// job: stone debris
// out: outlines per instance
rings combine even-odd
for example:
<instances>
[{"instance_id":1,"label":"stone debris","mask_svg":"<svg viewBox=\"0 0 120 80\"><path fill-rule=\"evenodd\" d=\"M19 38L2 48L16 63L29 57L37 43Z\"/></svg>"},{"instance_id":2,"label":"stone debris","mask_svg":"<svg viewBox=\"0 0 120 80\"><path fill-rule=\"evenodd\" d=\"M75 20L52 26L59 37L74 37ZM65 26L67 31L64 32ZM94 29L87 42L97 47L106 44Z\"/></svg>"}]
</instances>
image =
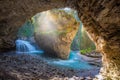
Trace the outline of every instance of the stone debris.
<instances>
[{"instance_id":1,"label":"stone debris","mask_svg":"<svg viewBox=\"0 0 120 80\"><path fill-rule=\"evenodd\" d=\"M57 66L46 64L48 63L44 61L42 57L33 55L25 54L15 54L9 55L5 54L7 55L0 55L0 80L92 80L93 77L94 79L95 73L96 75L99 71L99 69L97 66L95 69L87 70L78 70L66 68L56 67Z\"/></svg>"}]
</instances>

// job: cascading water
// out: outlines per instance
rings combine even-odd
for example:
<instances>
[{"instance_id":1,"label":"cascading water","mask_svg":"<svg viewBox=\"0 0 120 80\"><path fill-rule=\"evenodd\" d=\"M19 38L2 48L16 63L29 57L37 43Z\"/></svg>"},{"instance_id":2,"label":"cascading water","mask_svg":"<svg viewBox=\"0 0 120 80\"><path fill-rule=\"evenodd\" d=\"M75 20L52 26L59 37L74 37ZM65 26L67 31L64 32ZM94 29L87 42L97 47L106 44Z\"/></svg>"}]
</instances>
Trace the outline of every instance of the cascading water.
<instances>
[{"instance_id":1,"label":"cascading water","mask_svg":"<svg viewBox=\"0 0 120 80\"><path fill-rule=\"evenodd\" d=\"M32 46L28 41L20 40L16 40L16 47L18 52L26 52L35 51L35 47Z\"/></svg>"},{"instance_id":2,"label":"cascading water","mask_svg":"<svg viewBox=\"0 0 120 80\"><path fill-rule=\"evenodd\" d=\"M35 46L33 46L30 42L23 40L16 40L16 49L17 53L39 53L43 51L38 50L40 51L36 50Z\"/></svg>"},{"instance_id":3,"label":"cascading water","mask_svg":"<svg viewBox=\"0 0 120 80\"><path fill-rule=\"evenodd\" d=\"M18 34L17 33L18 40L16 40L15 44L16 42L16 52L19 53L39 53L37 54L42 53L43 53L43 51L39 49L39 48L36 44L35 40L34 39L34 26L33 24L30 20L28 21L19 29Z\"/></svg>"},{"instance_id":4,"label":"cascading water","mask_svg":"<svg viewBox=\"0 0 120 80\"><path fill-rule=\"evenodd\" d=\"M35 22L40 15L36 15L38 16L33 17L33 22L35 23L33 23L30 21L26 22L20 29L18 33L18 36L16 36L20 39L16 40L16 47L17 53L38 53L37 56L38 57L43 59L41 60L45 60L45 61L49 63L47 64L54 65L60 67L70 68L79 69L90 69L94 66L89 65L87 62L83 61L80 55L78 54L80 54L79 51L72 51L71 50L70 56L68 60L62 60L57 58L53 58L43 55L45 54L41 55L41 54L39 56L39 53L44 53L42 52L44 51L36 49L36 43L34 40L34 33L36 29L35 29L37 25L37 22ZM79 19L77 12L75 12L72 14L76 20L80 22L80 24L79 29L75 38L79 39L76 41L73 40L73 41L75 44L75 46L72 46L76 49L75 47L77 47L77 50L79 50L80 46L81 45L77 45L80 43L80 39L81 33L82 23ZM70 12L70 14L72 13L71 9L67 8L65 9L64 10L69 14ZM31 42L35 44L35 45L32 45ZM31 37L32 39L32 40L30 39ZM49 25L48 23L47 25Z\"/></svg>"}]
</instances>

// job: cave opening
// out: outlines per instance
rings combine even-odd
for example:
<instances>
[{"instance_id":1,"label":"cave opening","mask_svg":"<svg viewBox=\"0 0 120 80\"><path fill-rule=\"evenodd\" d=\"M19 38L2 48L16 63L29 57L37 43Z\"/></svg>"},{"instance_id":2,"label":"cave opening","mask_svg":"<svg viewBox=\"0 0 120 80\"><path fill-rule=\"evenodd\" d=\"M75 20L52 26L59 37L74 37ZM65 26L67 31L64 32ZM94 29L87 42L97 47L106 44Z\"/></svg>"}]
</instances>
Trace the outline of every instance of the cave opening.
<instances>
[{"instance_id":1,"label":"cave opening","mask_svg":"<svg viewBox=\"0 0 120 80\"><path fill-rule=\"evenodd\" d=\"M48 72L41 73L41 72L38 68L38 65L41 70L42 69L47 66L41 65L34 63L34 61L40 62L45 63L38 60L35 59L37 58L29 57L32 55L23 54L25 55L19 54L17 54L13 55L14 52L10 52L9 51L10 55L4 54L8 51L15 50L15 43L19 42L20 41L21 43L21 39L15 42L17 35L17 31L25 21L29 19L34 15L39 12L50 10L55 8L59 8L70 7L78 11L78 15L84 26L84 27L91 37L94 42L96 46L97 51L101 52L103 66L100 71L100 73L103 77L106 80L119 80L120 78L120 48L120 20L120 8L119 4L120 2L115 0L107 0L109 1L101 0L71 0L23 0L25 1L19 0L1 0L0 3L0 16L1 14L0 21L0 79L5 80L7 80L7 76L10 76L15 78L11 80L18 80L23 79L27 80L34 79L43 78L47 75L43 73L49 73L49 68L47 67ZM26 42L22 41L22 43L29 45L31 49L30 50L24 46L26 48L25 51L36 50L36 49L29 44L33 44L35 43ZM68 53L64 56L61 55L58 57L66 59L64 58L68 57ZM89 51L89 47L88 49L83 49L81 52L83 53ZM51 71L54 72L54 69L50 71L49 75L46 76L50 77L51 75L56 73L51 73ZM38 70L39 70L39 74L43 74L41 75L36 75ZM53 51L51 49L55 48L54 47L49 49L49 47L48 46L49 51ZM65 49L64 51L68 48L64 47L63 49ZM6 79L1 78L2 75ZM62 41L63 40L67 41L63 37ZM34 64L35 66L34 67L30 64ZM40 49L41 53L43 53L42 49L41 51ZM73 75L72 72L68 72ZM36 48L38 48L37 46L36 44ZM54 52L50 52L48 53L52 53ZM45 67L42 67L40 66L44 66ZM41 49L43 48L42 46ZM24 53L24 48L23 51ZM66 53L68 52L63 52Z\"/></svg>"},{"instance_id":2,"label":"cave opening","mask_svg":"<svg viewBox=\"0 0 120 80\"><path fill-rule=\"evenodd\" d=\"M80 76L93 78L94 76L98 74L101 66L101 55L97 55L100 53L95 52L95 46L88 36L84 28L82 23L78 17L77 13L78 12L74 10L69 8L65 8L61 9L55 9L46 11L39 13L38 13L29 20L20 28L19 29L17 34L16 47L17 53L24 53L30 54L30 53L39 55L39 58L41 58L45 61L50 65L60 68L64 68L69 69L78 70L78 73L75 72L75 76ZM71 77L71 74L66 75L66 72L65 74L66 76ZM86 71L80 74L81 70ZM55 53L61 53L62 55L58 54ZM67 56L63 56L63 55L66 55ZM47 52L47 57L46 55ZM70 48L70 52L69 50Z\"/></svg>"},{"instance_id":3,"label":"cave opening","mask_svg":"<svg viewBox=\"0 0 120 80\"><path fill-rule=\"evenodd\" d=\"M7 78L12 78L10 79L15 78L15 75L19 76L20 74L21 76L22 77L17 77L17 79L30 79L34 78L37 79L34 73L38 76L41 76L37 78L47 79L54 78L57 76L58 80L60 78L64 79L69 78L67 79L73 78L76 76L75 78L82 79L90 79L94 78L98 74L101 67L101 56L97 55L95 51L95 46L88 36L84 28L82 23L79 18L78 15L77 11L74 10L69 8L64 8L60 9L55 9L46 11L39 13L38 13L29 20L24 23L19 29L17 33L17 38L15 42L16 46L16 51L10 52L7 53L9 54L3 54L0 59L2 61L6 63L1 64L0 69L6 70L9 72L8 73L3 75L8 76L6 78L2 75L0 75L3 79L7 80ZM1 70L1 74L5 72Z\"/></svg>"}]
</instances>

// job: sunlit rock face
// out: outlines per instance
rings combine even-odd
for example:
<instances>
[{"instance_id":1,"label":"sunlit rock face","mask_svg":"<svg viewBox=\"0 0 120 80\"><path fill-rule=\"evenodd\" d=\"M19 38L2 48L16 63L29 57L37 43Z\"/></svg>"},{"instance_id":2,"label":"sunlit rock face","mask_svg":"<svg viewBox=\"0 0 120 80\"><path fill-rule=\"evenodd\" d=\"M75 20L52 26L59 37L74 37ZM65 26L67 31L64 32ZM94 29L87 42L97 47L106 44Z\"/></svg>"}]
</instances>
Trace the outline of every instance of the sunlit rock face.
<instances>
[{"instance_id":1,"label":"sunlit rock face","mask_svg":"<svg viewBox=\"0 0 120 80\"><path fill-rule=\"evenodd\" d=\"M36 17L35 35L36 43L38 43L38 44L45 52L46 53L50 55L54 55L62 59L67 59L69 57L70 49L71 44L73 39L75 36L79 26L79 22L77 22L75 18L71 15L66 13L65 11L61 10L50 10L52 11L47 11L40 14L40 16L36 15L37 19Z\"/></svg>"}]
</instances>

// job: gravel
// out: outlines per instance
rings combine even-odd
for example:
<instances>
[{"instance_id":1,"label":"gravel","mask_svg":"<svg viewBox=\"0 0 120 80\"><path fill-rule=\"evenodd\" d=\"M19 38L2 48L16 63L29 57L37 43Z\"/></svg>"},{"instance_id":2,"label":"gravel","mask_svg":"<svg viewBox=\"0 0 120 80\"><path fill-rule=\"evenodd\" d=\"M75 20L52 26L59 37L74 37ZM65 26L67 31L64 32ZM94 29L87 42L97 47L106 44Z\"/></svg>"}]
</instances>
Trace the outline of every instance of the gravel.
<instances>
[{"instance_id":1,"label":"gravel","mask_svg":"<svg viewBox=\"0 0 120 80\"><path fill-rule=\"evenodd\" d=\"M64 68L57 67L53 65L48 64L43 58L36 55L24 54L4 54L0 55L0 80L92 80L97 73L98 75L100 67L96 67L93 69L88 70L84 70Z\"/></svg>"}]
</instances>

